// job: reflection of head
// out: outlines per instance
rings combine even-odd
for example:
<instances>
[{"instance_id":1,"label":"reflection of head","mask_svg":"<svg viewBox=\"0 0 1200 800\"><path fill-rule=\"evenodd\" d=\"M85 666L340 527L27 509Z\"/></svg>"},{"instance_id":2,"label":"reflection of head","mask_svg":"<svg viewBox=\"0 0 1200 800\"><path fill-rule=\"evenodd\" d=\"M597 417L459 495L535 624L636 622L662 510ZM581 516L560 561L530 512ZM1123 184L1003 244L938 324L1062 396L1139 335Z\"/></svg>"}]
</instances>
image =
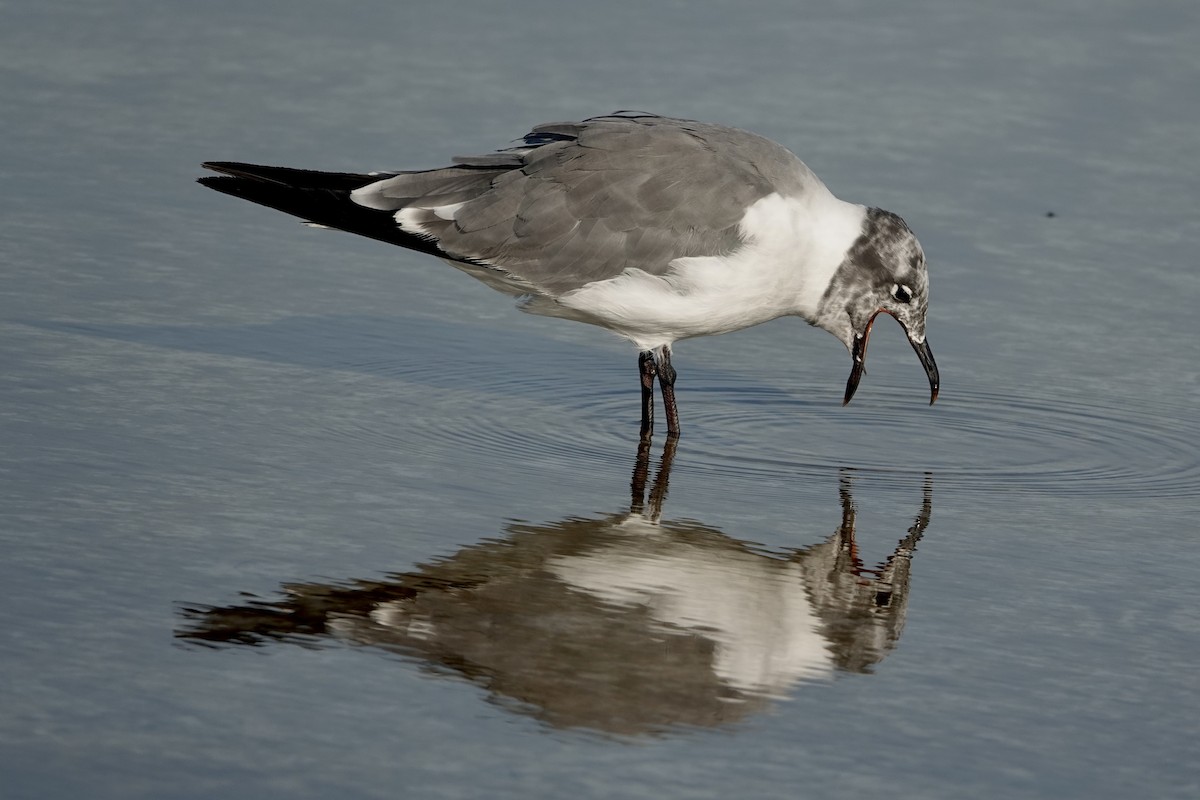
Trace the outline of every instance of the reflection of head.
<instances>
[{"instance_id":1,"label":"reflection of head","mask_svg":"<svg viewBox=\"0 0 1200 800\"><path fill-rule=\"evenodd\" d=\"M926 481L921 511L890 557L873 570L865 569L858 559L854 540L855 512L848 479L843 477L840 490L843 515L842 525L834 535L820 544L807 548L796 559L804 573L806 586L822 620L823 633L829 642L836 666L840 670L858 673L867 672L895 646L903 629L907 605L912 555L930 520L932 499L930 482Z\"/></svg>"},{"instance_id":2,"label":"reflection of head","mask_svg":"<svg viewBox=\"0 0 1200 800\"><path fill-rule=\"evenodd\" d=\"M378 647L466 677L489 690L494 701L559 727L583 727L620 735L648 734L680 727L726 725L755 712L802 680L826 678L838 669L862 672L884 657L899 637L907 595L909 557L929 518L929 491L918 520L891 559L873 574L856 561L849 484L842 481L843 524L827 541L787 556L768 556L714 529L696 523L662 522L640 512L542 525L510 525L502 538L467 547L450 557L380 581L357 581L347 585L300 584L286 587L286 599L234 607L188 610L189 624L178 636L195 641L256 644L275 639L310 644L328 638ZM662 490L654 503L654 518L661 510Z\"/></svg>"}]
</instances>

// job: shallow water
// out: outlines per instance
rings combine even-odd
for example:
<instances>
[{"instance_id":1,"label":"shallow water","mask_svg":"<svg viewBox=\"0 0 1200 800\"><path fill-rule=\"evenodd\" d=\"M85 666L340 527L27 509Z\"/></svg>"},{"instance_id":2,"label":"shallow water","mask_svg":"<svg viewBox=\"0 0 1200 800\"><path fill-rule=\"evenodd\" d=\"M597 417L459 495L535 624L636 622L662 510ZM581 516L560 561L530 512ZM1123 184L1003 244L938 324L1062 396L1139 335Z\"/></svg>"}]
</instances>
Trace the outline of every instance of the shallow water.
<instances>
[{"instance_id":1,"label":"shallow water","mask_svg":"<svg viewBox=\"0 0 1200 800\"><path fill-rule=\"evenodd\" d=\"M179 9L123 2L0 9L0 88L5 94L0 301L0 592L6 617L0 650L0 772L6 797L627 797L650 796L1195 797L1200 616L1194 605L1200 473L1194 258L1200 178L1194 143L1200 14L1187 3L1029 3L979 10L942 2L797 10L789 3L661 8L612 3L562 15L555 4L358 4L351 11L307 3ZM595 329L516 313L508 300L433 259L312 229L195 186L200 160L225 158L337 169L421 167L502 145L535 123L627 107L711 119L758 130L794 148L839 195L901 212L921 237L933 270L930 339L944 379L939 403L929 408L923 372L895 326L881 320L859 395L839 406L850 359L831 337L790 319L676 348L683 435L676 448L638 449L636 355Z\"/></svg>"}]
</instances>

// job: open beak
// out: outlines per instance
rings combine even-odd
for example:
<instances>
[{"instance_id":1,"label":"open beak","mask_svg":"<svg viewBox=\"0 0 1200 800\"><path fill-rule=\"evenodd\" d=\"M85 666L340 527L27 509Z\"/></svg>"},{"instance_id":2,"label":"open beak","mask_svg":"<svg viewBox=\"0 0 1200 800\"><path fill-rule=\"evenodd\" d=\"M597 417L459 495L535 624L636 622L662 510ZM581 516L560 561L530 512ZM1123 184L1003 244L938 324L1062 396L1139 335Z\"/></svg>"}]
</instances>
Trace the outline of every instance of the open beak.
<instances>
[{"instance_id":1,"label":"open beak","mask_svg":"<svg viewBox=\"0 0 1200 800\"><path fill-rule=\"evenodd\" d=\"M862 335L855 334L851 350L853 362L851 373L847 382L843 405L849 403L857 389L865 370L865 362L868 341L875 319L879 313L888 313L882 309L874 314L868 322ZM931 406L937 399L940 382L939 372L927 339L919 343L908 337L926 373L931 391Z\"/></svg>"}]
</instances>

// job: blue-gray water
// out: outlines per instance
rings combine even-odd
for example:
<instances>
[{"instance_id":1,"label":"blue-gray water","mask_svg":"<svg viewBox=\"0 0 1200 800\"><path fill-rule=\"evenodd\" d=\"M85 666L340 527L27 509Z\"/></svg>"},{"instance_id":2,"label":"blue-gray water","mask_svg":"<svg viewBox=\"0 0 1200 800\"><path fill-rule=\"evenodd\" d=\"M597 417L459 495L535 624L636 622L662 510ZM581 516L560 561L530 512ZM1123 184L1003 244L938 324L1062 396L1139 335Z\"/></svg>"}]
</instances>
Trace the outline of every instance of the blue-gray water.
<instances>
[{"instance_id":1,"label":"blue-gray water","mask_svg":"<svg viewBox=\"0 0 1200 800\"><path fill-rule=\"evenodd\" d=\"M304 3L0 3L0 270L0 792L5 798L524 797L1195 797L1200 791L1200 616L1195 601L1200 471L1197 359L1200 7L1191 2L849 3L356 3ZM932 268L931 340L943 375L942 399L927 407L923 373L895 325L879 324L864 385L850 407L838 405L850 361L834 339L791 319L676 348L684 432L668 473L657 441L635 496L637 365L627 346L595 329L516 313L508 300L436 260L345 235L316 231L195 185L201 160L224 159L346 170L428 167L505 144L538 122L604 113L624 107L730 123L774 137L798 153L841 197L898 211L920 235Z\"/></svg>"}]
</instances>

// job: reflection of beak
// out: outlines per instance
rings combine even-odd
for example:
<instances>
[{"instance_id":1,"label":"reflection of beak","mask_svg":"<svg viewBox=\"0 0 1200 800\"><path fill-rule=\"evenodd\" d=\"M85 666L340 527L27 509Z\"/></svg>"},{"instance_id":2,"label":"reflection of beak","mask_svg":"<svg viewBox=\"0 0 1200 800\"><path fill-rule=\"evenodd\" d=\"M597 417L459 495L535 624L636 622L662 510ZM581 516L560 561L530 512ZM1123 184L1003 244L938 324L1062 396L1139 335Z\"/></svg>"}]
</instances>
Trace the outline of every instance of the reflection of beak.
<instances>
[{"instance_id":1,"label":"reflection of beak","mask_svg":"<svg viewBox=\"0 0 1200 800\"><path fill-rule=\"evenodd\" d=\"M855 393L865 369L865 361L869 336L876 317L880 312L888 313L882 309L874 314L868 322L862 334L855 334L851 350L853 362L851 373L847 382L843 405L848 404ZM909 336L909 340L927 374L931 392L931 406L937 399L940 382L939 373L927 339L917 342Z\"/></svg>"}]
</instances>

